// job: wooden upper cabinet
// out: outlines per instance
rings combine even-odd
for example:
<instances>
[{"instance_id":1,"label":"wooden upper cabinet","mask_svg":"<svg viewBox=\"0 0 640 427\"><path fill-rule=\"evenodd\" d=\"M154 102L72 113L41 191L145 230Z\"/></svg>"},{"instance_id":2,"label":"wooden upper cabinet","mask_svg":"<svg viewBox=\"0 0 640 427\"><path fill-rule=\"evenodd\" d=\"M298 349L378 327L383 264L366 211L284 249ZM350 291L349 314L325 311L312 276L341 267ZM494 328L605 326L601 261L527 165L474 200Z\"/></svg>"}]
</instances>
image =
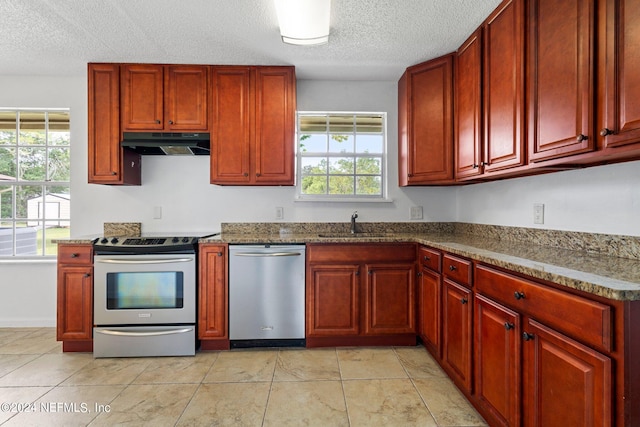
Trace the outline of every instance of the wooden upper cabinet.
<instances>
[{"instance_id":1,"label":"wooden upper cabinet","mask_svg":"<svg viewBox=\"0 0 640 427\"><path fill-rule=\"evenodd\" d=\"M122 131L206 131L208 127L208 66L190 65L124 64L122 68Z\"/></svg>"},{"instance_id":2,"label":"wooden upper cabinet","mask_svg":"<svg viewBox=\"0 0 640 427\"><path fill-rule=\"evenodd\" d=\"M211 85L213 96L213 105L211 161L211 183L225 185L294 185L294 149L296 98L295 72L293 67L249 67L215 66L212 71Z\"/></svg>"},{"instance_id":3,"label":"wooden upper cabinet","mask_svg":"<svg viewBox=\"0 0 640 427\"><path fill-rule=\"evenodd\" d=\"M524 78L524 41L525 15L523 0L505 0L489 17L483 26L484 49L483 56L484 88L483 99L484 131L484 172L525 165Z\"/></svg>"},{"instance_id":4,"label":"wooden upper cabinet","mask_svg":"<svg viewBox=\"0 0 640 427\"><path fill-rule=\"evenodd\" d=\"M399 186L438 184L449 184L453 182L453 55L451 54L408 68L399 81L398 107L399 113Z\"/></svg>"},{"instance_id":5,"label":"wooden upper cabinet","mask_svg":"<svg viewBox=\"0 0 640 427\"><path fill-rule=\"evenodd\" d=\"M120 66L116 64L88 64L88 182L100 184L119 184L140 185L141 179L140 156L131 152L123 150L120 146Z\"/></svg>"},{"instance_id":6,"label":"wooden upper cabinet","mask_svg":"<svg viewBox=\"0 0 640 427\"><path fill-rule=\"evenodd\" d=\"M599 83L600 109L599 125L597 130L602 141L602 146L607 149L625 146L629 144L640 142L640 71L640 18L640 0L607 0L600 3L599 15L606 18L599 21L599 34L603 35L600 41L599 74L603 80Z\"/></svg>"},{"instance_id":7,"label":"wooden upper cabinet","mask_svg":"<svg viewBox=\"0 0 640 427\"><path fill-rule=\"evenodd\" d=\"M530 161L535 161L592 151L596 146L596 139L593 134L595 27L595 0L533 0L529 2L528 43L528 79L527 83L528 99L528 144Z\"/></svg>"},{"instance_id":8,"label":"wooden upper cabinet","mask_svg":"<svg viewBox=\"0 0 640 427\"><path fill-rule=\"evenodd\" d=\"M471 35L467 41L458 49L455 58L454 76L455 108L454 120L455 124L455 174L457 179L472 177L481 174L483 169L482 158L482 32L480 28Z\"/></svg>"}]
</instances>

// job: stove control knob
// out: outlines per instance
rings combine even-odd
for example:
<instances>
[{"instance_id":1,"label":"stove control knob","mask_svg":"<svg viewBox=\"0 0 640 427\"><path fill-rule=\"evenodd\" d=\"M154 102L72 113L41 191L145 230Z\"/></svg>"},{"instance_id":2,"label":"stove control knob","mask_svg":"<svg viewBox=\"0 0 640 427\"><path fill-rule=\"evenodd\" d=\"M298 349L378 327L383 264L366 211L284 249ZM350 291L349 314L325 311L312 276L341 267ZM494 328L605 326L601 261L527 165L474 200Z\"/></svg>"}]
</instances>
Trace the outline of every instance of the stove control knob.
<instances>
[{"instance_id":1,"label":"stove control knob","mask_svg":"<svg viewBox=\"0 0 640 427\"><path fill-rule=\"evenodd\" d=\"M104 244L108 243L108 239L105 237L101 239L100 242L100 243Z\"/></svg>"},{"instance_id":2,"label":"stove control knob","mask_svg":"<svg viewBox=\"0 0 640 427\"><path fill-rule=\"evenodd\" d=\"M173 237L172 240L173 243L175 243L179 242L179 238L177 237Z\"/></svg>"},{"instance_id":3,"label":"stove control knob","mask_svg":"<svg viewBox=\"0 0 640 427\"><path fill-rule=\"evenodd\" d=\"M118 243L119 239L118 241L118 238L115 237L111 239L111 243L114 244Z\"/></svg>"},{"instance_id":4,"label":"stove control knob","mask_svg":"<svg viewBox=\"0 0 640 427\"><path fill-rule=\"evenodd\" d=\"M182 242L186 243L189 242L190 239L188 237L184 237L182 240Z\"/></svg>"}]
</instances>

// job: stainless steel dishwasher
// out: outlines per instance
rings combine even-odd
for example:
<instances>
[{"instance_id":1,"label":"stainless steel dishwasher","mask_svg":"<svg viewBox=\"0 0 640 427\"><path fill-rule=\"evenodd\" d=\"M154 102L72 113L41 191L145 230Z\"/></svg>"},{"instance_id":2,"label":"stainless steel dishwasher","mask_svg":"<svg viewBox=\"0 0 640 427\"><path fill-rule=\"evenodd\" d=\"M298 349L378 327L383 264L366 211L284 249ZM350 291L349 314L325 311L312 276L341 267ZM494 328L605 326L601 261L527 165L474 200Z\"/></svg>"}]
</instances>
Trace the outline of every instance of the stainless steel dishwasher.
<instances>
[{"instance_id":1,"label":"stainless steel dishwasher","mask_svg":"<svg viewBox=\"0 0 640 427\"><path fill-rule=\"evenodd\" d=\"M229 245L229 331L232 348L266 346L305 346L305 245Z\"/></svg>"}]
</instances>

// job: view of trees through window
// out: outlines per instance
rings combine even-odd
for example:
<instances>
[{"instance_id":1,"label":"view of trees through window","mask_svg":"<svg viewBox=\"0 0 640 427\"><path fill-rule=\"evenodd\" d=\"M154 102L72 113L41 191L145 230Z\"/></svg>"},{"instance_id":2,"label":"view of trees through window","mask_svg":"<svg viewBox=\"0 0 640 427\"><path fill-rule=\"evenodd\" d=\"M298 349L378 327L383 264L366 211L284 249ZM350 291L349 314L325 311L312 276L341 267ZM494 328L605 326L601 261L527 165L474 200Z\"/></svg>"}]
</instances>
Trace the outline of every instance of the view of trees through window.
<instances>
[{"instance_id":1,"label":"view of trees through window","mask_svg":"<svg viewBox=\"0 0 640 427\"><path fill-rule=\"evenodd\" d=\"M24 110L0 110L0 256L27 255L55 255L58 249L51 239L69 237L70 215L70 129L69 110L48 110L44 111Z\"/></svg>"},{"instance_id":2,"label":"view of trees through window","mask_svg":"<svg viewBox=\"0 0 640 427\"><path fill-rule=\"evenodd\" d=\"M302 197L308 196L320 198L382 198L384 193L385 115L380 113L298 113L298 168L300 180L300 193Z\"/></svg>"}]
</instances>

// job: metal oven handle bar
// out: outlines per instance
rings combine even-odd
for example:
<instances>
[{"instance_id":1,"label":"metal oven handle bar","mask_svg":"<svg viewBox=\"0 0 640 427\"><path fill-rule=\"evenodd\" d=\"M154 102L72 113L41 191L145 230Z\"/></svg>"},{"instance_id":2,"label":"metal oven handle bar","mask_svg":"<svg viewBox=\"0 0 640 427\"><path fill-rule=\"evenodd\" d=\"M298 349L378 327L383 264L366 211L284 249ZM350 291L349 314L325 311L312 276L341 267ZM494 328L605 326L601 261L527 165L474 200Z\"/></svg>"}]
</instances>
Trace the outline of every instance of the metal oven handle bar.
<instances>
[{"instance_id":1,"label":"metal oven handle bar","mask_svg":"<svg viewBox=\"0 0 640 427\"><path fill-rule=\"evenodd\" d=\"M235 256L258 257L274 257L295 256L299 256L302 254L298 252L275 252L271 253L253 252L239 252L234 254Z\"/></svg>"},{"instance_id":2,"label":"metal oven handle bar","mask_svg":"<svg viewBox=\"0 0 640 427\"><path fill-rule=\"evenodd\" d=\"M172 258L168 259L147 259L143 260L135 259L99 259L95 261L101 263L116 264L160 264L182 262L191 262L194 260L191 258Z\"/></svg>"},{"instance_id":3,"label":"metal oven handle bar","mask_svg":"<svg viewBox=\"0 0 640 427\"><path fill-rule=\"evenodd\" d=\"M141 337L156 336L168 335L192 332L193 328L184 328L182 329L171 330L148 332L119 331L113 330L105 330L107 329L95 330L94 332L106 335L123 336Z\"/></svg>"}]
</instances>

